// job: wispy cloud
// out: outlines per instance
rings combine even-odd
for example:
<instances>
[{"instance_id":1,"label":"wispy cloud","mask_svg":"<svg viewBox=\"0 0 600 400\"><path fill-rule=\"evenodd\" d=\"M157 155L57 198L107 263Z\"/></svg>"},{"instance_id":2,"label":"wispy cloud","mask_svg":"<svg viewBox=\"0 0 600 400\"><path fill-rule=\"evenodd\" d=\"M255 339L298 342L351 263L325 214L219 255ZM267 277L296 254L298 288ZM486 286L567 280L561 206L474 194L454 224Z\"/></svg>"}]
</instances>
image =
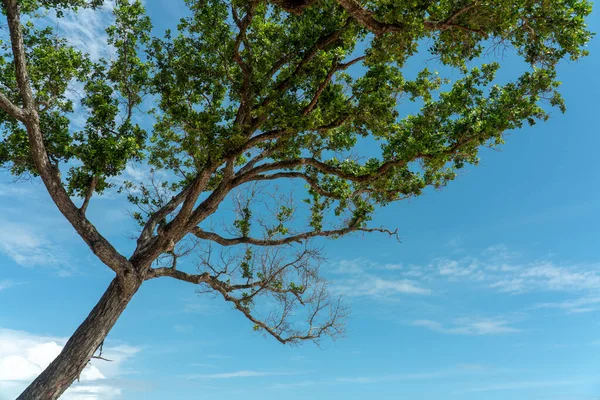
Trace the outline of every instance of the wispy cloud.
<instances>
[{"instance_id":1,"label":"wispy cloud","mask_svg":"<svg viewBox=\"0 0 600 400\"><path fill-rule=\"evenodd\" d=\"M399 271L403 269L402 264L383 264L381 265L362 260L344 260L339 262L335 271L341 278L335 279L332 283L331 290L349 297L361 297L365 296L382 299L390 298L399 295L431 295L431 290L423 287L416 281L408 279L398 279ZM378 274L372 272L379 270Z\"/></svg>"},{"instance_id":2,"label":"wispy cloud","mask_svg":"<svg viewBox=\"0 0 600 400\"><path fill-rule=\"evenodd\" d=\"M600 310L600 296L592 296L590 297L584 297L558 302L541 303L534 306L534 308L541 308L560 309L565 311L569 313L584 313L589 312L596 311Z\"/></svg>"},{"instance_id":3,"label":"wispy cloud","mask_svg":"<svg viewBox=\"0 0 600 400\"><path fill-rule=\"evenodd\" d=\"M191 363L193 364L189 364L193 367L210 368L214 368L215 366L214 364L204 363Z\"/></svg>"},{"instance_id":4,"label":"wispy cloud","mask_svg":"<svg viewBox=\"0 0 600 400\"><path fill-rule=\"evenodd\" d=\"M410 276L422 282L430 282L434 280L444 279L451 282L469 282L493 289L498 292L516 294L522 293L547 291L580 293L600 290L600 268L595 263L563 264L548 260L541 260L530 262L523 262L519 253L511 251L504 245L495 245L485 249L475 256L466 256L458 258L437 258L425 265L411 265L401 270L401 274L406 277Z\"/></svg>"},{"instance_id":5,"label":"wispy cloud","mask_svg":"<svg viewBox=\"0 0 600 400\"><path fill-rule=\"evenodd\" d=\"M207 374L195 374L185 375L185 379L223 379L242 378L261 377L274 376L291 375L295 375L298 373L284 372L267 372L263 371L243 370L238 371L230 372L223 373Z\"/></svg>"},{"instance_id":6,"label":"wispy cloud","mask_svg":"<svg viewBox=\"0 0 600 400\"><path fill-rule=\"evenodd\" d=\"M446 334L459 335L491 335L513 333L520 332L520 329L511 326L508 320L501 318L493 318L495 319L485 318L480 319L474 318L455 319L450 326L432 320L417 320L412 322L411 325L419 327L423 327L431 330Z\"/></svg>"},{"instance_id":7,"label":"wispy cloud","mask_svg":"<svg viewBox=\"0 0 600 400\"><path fill-rule=\"evenodd\" d=\"M514 270L509 273L508 279L501 279L490 284L490 287L507 292L524 292L536 290L563 291L571 291L594 290L600 289L600 272L596 266L586 265L560 266L554 264L550 262L543 262L527 265L515 266Z\"/></svg>"},{"instance_id":8,"label":"wispy cloud","mask_svg":"<svg viewBox=\"0 0 600 400\"><path fill-rule=\"evenodd\" d=\"M374 384L388 382L414 381L438 379L444 378L465 371L460 371L456 369L450 369L439 371L418 373L409 373L387 374L375 375L353 376L343 376L320 380L306 380L294 382L276 383L268 386L273 389L286 389L321 385L356 384Z\"/></svg>"},{"instance_id":9,"label":"wispy cloud","mask_svg":"<svg viewBox=\"0 0 600 400\"><path fill-rule=\"evenodd\" d=\"M492 384L484 386L473 387L466 390L468 392L484 392L497 391L520 390L546 388L560 386L571 386L583 384L587 382L585 379L558 379L554 380L526 381L509 382L498 384Z\"/></svg>"},{"instance_id":10,"label":"wispy cloud","mask_svg":"<svg viewBox=\"0 0 600 400\"><path fill-rule=\"evenodd\" d=\"M0 183L0 197L10 197L11 199L25 197L25 196L30 197L35 193L34 189L30 186L25 186L21 184L16 183L6 184Z\"/></svg>"},{"instance_id":11,"label":"wispy cloud","mask_svg":"<svg viewBox=\"0 0 600 400\"><path fill-rule=\"evenodd\" d=\"M0 252L11 258L18 264L24 266L44 266L57 268L63 274L70 274L72 270L70 259L67 252L63 249L50 241L40 232L42 229L34 229L31 225L2 221L0 232Z\"/></svg>"},{"instance_id":12,"label":"wispy cloud","mask_svg":"<svg viewBox=\"0 0 600 400\"><path fill-rule=\"evenodd\" d=\"M206 357L213 359L231 359L234 357L230 355L218 354L210 354Z\"/></svg>"},{"instance_id":13,"label":"wispy cloud","mask_svg":"<svg viewBox=\"0 0 600 400\"><path fill-rule=\"evenodd\" d=\"M15 285L15 283L11 280L0 280L0 291L7 289Z\"/></svg>"},{"instance_id":14,"label":"wispy cloud","mask_svg":"<svg viewBox=\"0 0 600 400\"><path fill-rule=\"evenodd\" d=\"M177 333L191 333L193 330L193 326L188 324L175 324L173 328Z\"/></svg>"},{"instance_id":15,"label":"wispy cloud","mask_svg":"<svg viewBox=\"0 0 600 400\"><path fill-rule=\"evenodd\" d=\"M113 53L114 49L107 45L107 39L106 28L111 24L114 19L112 11L114 7L114 1L106 1L101 8L97 10L89 9L80 9L76 12L66 12L62 18L57 18L53 17L52 20L60 35L66 38L72 46L80 50L89 54L92 59L96 61L103 57L108 57Z\"/></svg>"},{"instance_id":16,"label":"wispy cloud","mask_svg":"<svg viewBox=\"0 0 600 400\"><path fill-rule=\"evenodd\" d=\"M58 337L36 335L26 332L0 328L0 392L12 398L16 397L60 352L67 339ZM122 364L137 353L139 349L131 346L122 345L118 346L106 346L102 355L113 361L109 363L105 362L91 363L84 369L79 380L67 391L63 397L68 400L80 400L84 398L88 400L108 400L121 394L121 388L113 382L123 373Z\"/></svg>"}]
</instances>

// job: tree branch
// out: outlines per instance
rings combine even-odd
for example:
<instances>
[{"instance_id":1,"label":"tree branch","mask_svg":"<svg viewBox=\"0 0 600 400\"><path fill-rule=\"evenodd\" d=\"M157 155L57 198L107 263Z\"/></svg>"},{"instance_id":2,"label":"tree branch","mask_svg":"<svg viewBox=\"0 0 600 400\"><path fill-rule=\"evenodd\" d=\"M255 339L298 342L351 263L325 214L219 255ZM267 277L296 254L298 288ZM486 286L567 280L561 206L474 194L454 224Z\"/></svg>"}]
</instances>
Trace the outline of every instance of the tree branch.
<instances>
[{"instance_id":1,"label":"tree branch","mask_svg":"<svg viewBox=\"0 0 600 400\"><path fill-rule=\"evenodd\" d=\"M333 175L356 183L364 183L375 180L383 175L395 167L401 167L419 159L429 159L440 156L455 154L458 149L470 142L477 139L477 137L470 137L457 142L436 154L418 154L407 160L393 160L387 161L374 171L366 174L360 175L345 172L339 168L330 165L314 158L308 157L278 161L266 164L262 164L238 176L234 180L234 185L239 185L255 179L254 177L265 172L275 171L285 169L291 169L303 166L310 166L325 174ZM260 175L264 181L265 175Z\"/></svg>"},{"instance_id":2,"label":"tree branch","mask_svg":"<svg viewBox=\"0 0 600 400\"><path fill-rule=\"evenodd\" d=\"M48 192L60 211L71 224L93 252L106 265L114 271L121 278L125 271L133 268L130 262L117 251L97 230L94 225L90 223L72 201L63 186L58 168L51 163L48 157L39 123L39 118L35 105L26 66L25 52L20 19L18 2L14 0L3 0L8 22L15 67L17 82L24 106L22 122L24 123L27 130L30 151L37 171L41 177Z\"/></svg>"},{"instance_id":3,"label":"tree branch","mask_svg":"<svg viewBox=\"0 0 600 400\"><path fill-rule=\"evenodd\" d=\"M360 56L346 63L336 64L335 62L334 65L331 69L322 83L321 83L308 106L304 109L303 114L305 116L309 114L313 110L317 103L320 96L324 90L331 81L335 73L339 71L344 70L353 65L367 58L364 56Z\"/></svg>"},{"instance_id":4,"label":"tree branch","mask_svg":"<svg viewBox=\"0 0 600 400\"><path fill-rule=\"evenodd\" d=\"M386 23L378 21L375 17L373 12L362 7L358 1L354 0L337 0L338 3L359 23L371 31L376 35L381 35L392 32L401 32L406 31L407 26L401 23ZM458 29L467 31L487 37L487 34L483 31L478 29L470 28L466 26L454 24L454 21L462 14L475 7L478 3L474 2L454 12L449 18L443 21L436 21L424 20L424 27L428 30L432 31L439 30Z\"/></svg>"},{"instance_id":5,"label":"tree branch","mask_svg":"<svg viewBox=\"0 0 600 400\"><path fill-rule=\"evenodd\" d=\"M19 7L17 0L3 0L7 16L10 35L11 44L14 60L16 81L23 101L24 108L30 110L34 108L34 96L29 81L26 63L24 44L21 27Z\"/></svg>"},{"instance_id":6,"label":"tree branch","mask_svg":"<svg viewBox=\"0 0 600 400\"><path fill-rule=\"evenodd\" d=\"M148 280L161 277L168 277L179 280L195 284L205 283L210 281L211 277L209 273L195 274L189 274L185 272L171 268L162 267L158 268L152 268L147 271L146 275L145 280Z\"/></svg>"},{"instance_id":7,"label":"tree branch","mask_svg":"<svg viewBox=\"0 0 600 400\"><path fill-rule=\"evenodd\" d=\"M82 205L80 208L81 213L85 214L91 198L93 194L97 184L98 180L96 176L93 176L86 192L84 200Z\"/></svg>"},{"instance_id":8,"label":"tree branch","mask_svg":"<svg viewBox=\"0 0 600 400\"><path fill-rule=\"evenodd\" d=\"M25 115L22 109L17 106L13 103L12 103L10 99L0 92L0 109L1 109L14 118L20 121L24 121Z\"/></svg>"},{"instance_id":9,"label":"tree branch","mask_svg":"<svg viewBox=\"0 0 600 400\"><path fill-rule=\"evenodd\" d=\"M320 37L308 51L304 54L292 73L286 78L280 81L275 87L272 92L259 103L258 108L262 108L267 106L280 94L290 87L293 79L300 74L304 67L322 50L331 44L338 40L350 20L347 20L343 26L336 30L324 36ZM263 114L263 115L254 119L252 126L252 130L258 129L262 123L266 120L267 116Z\"/></svg>"},{"instance_id":10,"label":"tree branch","mask_svg":"<svg viewBox=\"0 0 600 400\"><path fill-rule=\"evenodd\" d=\"M251 49L247 40L246 32L253 19L254 13L258 4L257 0L250 3L249 8L244 17L240 19L237 13L235 6L231 5L232 15L234 20L239 30L234 47L234 59L242 71L243 77L242 86L240 90L240 103L235 121L236 125L244 124L247 117L249 117L251 104L250 82L252 75L252 63L248 63L244 62L239 52L242 41L247 51L251 53Z\"/></svg>"},{"instance_id":11,"label":"tree branch","mask_svg":"<svg viewBox=\"0 0 600 400\"><path fill-rule=\"evenodd\" d=\"M354 224L343 228L337 229L318 231L311 231L285 237L278 239L260 239L249 237L225 238L213 232L205 231L198 227L193 228L191 233L200 239L212 241L222 246L232 246L241 244L245 244L259 246L277 246L295 243L301 243L306 240L317 237L323 237L342 236L352 232L360 231L369 232L384 232L388 233L392 232L377 228L363 228L358 225Z\"/></svg>"}]
</instances>

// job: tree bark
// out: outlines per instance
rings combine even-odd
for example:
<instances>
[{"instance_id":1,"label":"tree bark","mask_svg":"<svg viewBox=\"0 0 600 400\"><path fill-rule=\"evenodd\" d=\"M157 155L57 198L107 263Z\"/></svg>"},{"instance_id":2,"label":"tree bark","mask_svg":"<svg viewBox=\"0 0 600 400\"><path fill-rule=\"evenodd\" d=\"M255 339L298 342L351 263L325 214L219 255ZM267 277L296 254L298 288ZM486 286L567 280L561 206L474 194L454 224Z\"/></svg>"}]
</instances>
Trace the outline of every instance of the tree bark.
<instances>
[{"instance_id":1,"label":"tree bark","mask_svg":"<svg viewBox=\"0 0 600 400\"><path fill-rule=\"evenodd\" d=\"M56 358L25 390L16 400L54 400L59 398L80 375L82 371L114 325L139 287L142 281L130 275L129 279L119 279L115 277L99 301L84 321L70 338L61 352Z\"/></svg>"}]
</instances>

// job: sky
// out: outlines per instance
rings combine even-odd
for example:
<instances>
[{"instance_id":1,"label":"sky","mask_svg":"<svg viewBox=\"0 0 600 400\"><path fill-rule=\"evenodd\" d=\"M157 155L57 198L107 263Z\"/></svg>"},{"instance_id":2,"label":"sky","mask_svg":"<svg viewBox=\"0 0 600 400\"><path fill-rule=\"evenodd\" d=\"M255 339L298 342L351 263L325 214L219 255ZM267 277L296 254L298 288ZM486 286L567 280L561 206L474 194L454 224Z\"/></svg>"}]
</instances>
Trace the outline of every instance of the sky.
<instances>
[{"instance_id":1,"label":"sky","mask_svg":"<svg viewBox=\"0 0 600 400\"><path fill-rule=\"evenodd\" d=\"M238 399L329 399L518 400L600 400L600 241L600 181L598 111L600 44L596 38L589 44L590 56L576 63L564 62L559 69L568 108L566 115L555 111L549 122L510 133L501 149L482 151L480 166L467 168L450 186L378 211L373 224L398 228L401 243L385 236L361 235L323 242L327 261L322 268L334 291L344 295L352 310L344 338L315 345L285 346L252 330L252 324L217 298L197 295L190 284L164 279L149 281L142 287L107 338L103 355L112 362L94 360L63 398L69 400ZM48 364L94 305L112 279L112 272L95 259L55 208L39 181L13 182L11 175L0 173L0 400L11 400ZM105 195L93 200L88 213L101 232L125 251L131 248L131 223L122 199ZM83 13L62 23L63 32L92 53L103 54L102 33L108 13ZM145 1L157 29L171 25L181 11L176 3L165 0ZM600 19L597 11L588 19L591 31L600 31ZM125 173L129 177L140 177L141 171L130 165Z\"/></svg>"}]
</instances>

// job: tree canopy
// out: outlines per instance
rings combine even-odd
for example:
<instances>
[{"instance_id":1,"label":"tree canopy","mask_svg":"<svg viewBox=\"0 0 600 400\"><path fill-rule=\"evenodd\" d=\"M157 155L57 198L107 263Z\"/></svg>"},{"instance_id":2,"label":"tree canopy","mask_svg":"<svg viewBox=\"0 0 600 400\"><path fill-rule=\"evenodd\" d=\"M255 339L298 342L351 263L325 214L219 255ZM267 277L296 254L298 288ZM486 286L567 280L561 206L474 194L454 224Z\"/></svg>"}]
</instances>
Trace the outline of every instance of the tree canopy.
<instances>
[{"instance_id":1,"label":"tree canopy","mask_svg":"<svg viewBox=\"0 0 600 400\"><path fill-rule=\"evenodd\" d=\"M173 31L155 32L141 1L116 0L113 5L114 23L106 30L111 57L96 59L68 41L47 21L84 8L103 8L103 0L3 0L2 10L8 25L0 30L0 163L18 177L41 177L56 205L97 257L116 273L116 284L128 300L144 280L169 277L201 285L203 290L218 294L251 320L254 327L284 343L339 335L346 309L326 292L326 283L318 276L319 251L307 243L314 237L339 237L354 232L396 233L389 228L369 224L377 207L420 195L429 187L440 188L451 182L465 165L477 163L480 147L502 145L506 132L547 119L552 106L564 112L565 105L558 91L557 65L562 59L575 60L586 55L585 45L591 37L584 21L592 6L587 0L425 0L403 1L373 0L185 0L189 11ZM94 196L117 190L132 203L134 219L141 229L132 255L120 255L85 215ZM126 167L133 164L147 166L148 178L142 182L121 181ZM501 53L509 52L521 60L509 67L514 80L496 77L504 63ZM416 55L428 54L431 61L416 73L408 73L406 67ZM196 272L176 261L187 256L196 261ZM87 362L104 336L89 343ZM230 199L234 202L233 214L218 208ZM276 188L290 180L294 195ZM306 322L297 321L298 309L305 310ZM263 294L269 302L257 304Z\"/></svg>"}]
</instances>

